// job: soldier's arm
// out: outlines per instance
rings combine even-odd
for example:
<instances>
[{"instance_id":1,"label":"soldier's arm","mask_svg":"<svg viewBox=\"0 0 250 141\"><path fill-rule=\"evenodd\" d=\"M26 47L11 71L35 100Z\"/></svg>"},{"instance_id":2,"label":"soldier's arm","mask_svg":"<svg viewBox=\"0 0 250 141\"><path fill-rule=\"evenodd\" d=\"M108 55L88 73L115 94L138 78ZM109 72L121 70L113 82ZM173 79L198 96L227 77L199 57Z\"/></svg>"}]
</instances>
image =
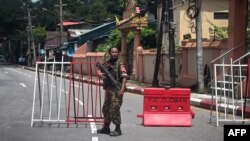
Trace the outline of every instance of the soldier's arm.
<instances>
[{"instance_id":1,"label":"soldier's arm","mask_svg":"<svg viewBox=\"0 0 250 141\"><path fill-rule=\"evenodd\" d=\"M120 65L120 69L122 80L121 84L121 88L120 91L124 92L126 88L127 76L128 78L127 72L125 67L121 62Z\"/></svg>"},{"instance_id":2,"label":"soldier's arm","mask_svg":"<svg viewBox=\"0 0 250 141\"><path fill-rule=\"evenodd\" d=\"M97 71L97 77L100 77L98 78L104 79L105 77L103 72L98 68Z\"/></svg>"}]
</instances>

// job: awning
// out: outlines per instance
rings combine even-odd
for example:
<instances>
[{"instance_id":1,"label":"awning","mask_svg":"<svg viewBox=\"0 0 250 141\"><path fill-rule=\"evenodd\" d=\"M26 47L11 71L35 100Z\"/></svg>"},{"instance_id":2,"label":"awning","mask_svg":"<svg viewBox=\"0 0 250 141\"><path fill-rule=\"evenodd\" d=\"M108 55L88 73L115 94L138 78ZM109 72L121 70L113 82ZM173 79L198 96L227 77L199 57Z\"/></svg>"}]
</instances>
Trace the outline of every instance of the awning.
<instances>
[{"instance_id":1,"label":"awning","mask_svg":"<svg viewBox=\"0 0 250 141\"><path fill-rule=\"evenodd\" d=\"M115 28L116 24L115 22L110 22L112 23L106 23L97 27L96 27L85 33L79 36L78 37L78 41L80 44L84 44L85 43L89 40L92 40L96 38L107 34L111 32L111 30Z\"/></svg>"}]
</instances>

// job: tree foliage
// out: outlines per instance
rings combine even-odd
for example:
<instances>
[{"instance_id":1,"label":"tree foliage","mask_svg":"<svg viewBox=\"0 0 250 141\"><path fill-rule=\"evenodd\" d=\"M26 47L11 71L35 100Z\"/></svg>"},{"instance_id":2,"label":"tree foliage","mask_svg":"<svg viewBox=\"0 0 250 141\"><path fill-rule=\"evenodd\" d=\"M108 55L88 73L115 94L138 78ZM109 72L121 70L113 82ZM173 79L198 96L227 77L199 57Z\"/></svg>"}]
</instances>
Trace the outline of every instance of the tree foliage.
<instances>
[{"instance_id":1,"label":"tree foliage","mask_svg":"<svg viewBox=\"0 0 250 141\"><path fill-rule=\"evenodd\" d=\"M36 41L41 43L42 42L44 41L46 36L46 32L45 27L44 27L39 26L35 28L34 33L34 37Z\"/></svg>"},{"instance_id":2,"label":"tree foliage","mask_svg":"<svg viewBox=\"0 0 250 141\"><path fill-rule=\"evenodd\" d=\"M112 30L112 32L110 34L106 43L98 45L95 51L98 52L107 52L109 48L113 47L117 47L118 49L122 49L120 48L121 44L121 32L119 30L115 29L116 30Z\"/></svg>"},{"instance_id":3,"label":"tree foliage","mask_svg":"<svg viewBox=\"0 0 250 141\"><path fill-rule=\"evenodd\" d=\"M141 38L141 45L142 45L144 49L148 49L155 48L156 40L156 32L154 28L150 27L147 27L142 29L140 34ZM105 52L111 47L116 47L121 50L121 32L119 30L115 29L116 30L113 30L109 36L109 37L106 43L104 44L100 44L96 49L97 52ZM134 38L134 33L135 32L131 31L127 34L127 45L129 46L133 44Z\"/></svg>"},{"instance_id":4,"label":"tree foliage","mask_svg":"<svg viewBox=\"0 0 250 141\"><path fill-rule=\"evenodd\" d=\"M28 24L28 9L30 9L31 20L32 24L35 28L34 35L36 42L42 42L45 36L45 31L54 31L58 28L59 18L59 6L58 0L40 0L36 3L32 3L31 0L1 0L0 11L0 37L14 37L25 44L24 46L27 46L27 40L25 37L30 36L27 30ZM63 21L74 21L85 22L91 24L101 24L108 21L114 21L116 16L121 19L125 6L126 0L65 0L61 0L65 6L63 6ZM106 46L114 46L121 47L121 36L119 31L114 31L111 35ZM148 6L151 0L137 0L137 4L143 9L148 9ZM134 35L131 31L128 35L127 40L128 44L132 44ZM146 38L148 38L150 31L142 32L142 37L147 36ZM143 41L142 43L147 45L152 44L147 41ZM49 11L45 11L44 8L48 10Z\"/></svg>"},{"instance_id":5,"label":"tree foliage","mask_svg":"<svg viewBox=\"0 0 250 141\"><path fill-rule=\"evenodd\" d=\"M14 36L16 31L16 30L20 30L25 27L21 24L22 22L23 17L24 19L24 12L22 9L22 2L21 4L20 0L1 0L0 9L0 36Z\"/></svg>"},{"instance_id":6,"label":"tree foliage","mask_svg":"<svg viewBox=\"0 0 250 141\"><path fill-rule=\"evenodd\" d=\"M213 27L211 28L213 32L211 32L211 34L214 38L215 39L223 39L228 38L228 28L226 27L220 27L209 21L208 20L209 24Z\"/></svg>"},{"instance_id":7,"label":"tree foliage","mask_svg":"<svg viewBox=\"0 0 250 141\"><path fill-rule=\"evenodd\" d=\"M31 0L1 0L0 11L0 35L11 35L15 34L16 30L22 30L26 31L27 21L27 9L30 8L31 10L32 22L33 26L39 26L44 27L48 30L55 30L57 25L59 22L59 9L58 5L59 5L58 1L54 0L41 0L35 3L32 3ZM115 16L122 17L123 12L125 3L128 0L67 0L62 0L63 4L66 4L63 7L63 19L66 21L72 21L93 22L102 23L108 21L115 21ZM148 9L147 7L152 0L137 0L137 4L143 9ZM48 9L47 12L42 9L44 8Z\"/></svg>"},{"instance_id":8,"label":"tree foliage","mask_svg":"<svg viewBox=\"0 0 250 141\"><path fill-rule=\"evenodd\" d=\"M141 43L144 48L144 49L155 48L156 42L156 30L154 28L148 27L149 28L144 28L141 32Z\"/></svg>"}]
</instances>

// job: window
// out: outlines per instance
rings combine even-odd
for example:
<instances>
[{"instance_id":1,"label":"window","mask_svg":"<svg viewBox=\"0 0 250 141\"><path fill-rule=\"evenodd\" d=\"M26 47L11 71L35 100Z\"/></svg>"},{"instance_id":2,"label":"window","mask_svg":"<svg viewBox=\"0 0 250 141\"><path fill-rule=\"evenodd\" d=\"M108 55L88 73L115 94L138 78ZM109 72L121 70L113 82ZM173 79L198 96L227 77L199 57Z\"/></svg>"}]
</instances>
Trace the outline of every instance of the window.
<instances>
[{"instance_id":1,"label":"window","mask_svg":"<svg viewBox=\"0 0 250 141\"><path fill-rule=\"evenodd\" d=\"M214 12L214 19L228 19L229 14L227 13L229 12Z\"/></svg>"}]
</instances>

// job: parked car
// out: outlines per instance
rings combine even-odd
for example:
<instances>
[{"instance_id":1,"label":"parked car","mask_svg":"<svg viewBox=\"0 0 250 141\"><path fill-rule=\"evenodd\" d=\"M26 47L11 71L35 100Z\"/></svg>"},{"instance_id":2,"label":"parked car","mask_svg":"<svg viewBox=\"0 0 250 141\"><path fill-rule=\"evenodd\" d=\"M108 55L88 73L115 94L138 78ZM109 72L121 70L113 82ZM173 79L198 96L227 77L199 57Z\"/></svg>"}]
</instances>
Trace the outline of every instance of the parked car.
<instances>
[{"instance_id":1,"label":"parked car","mask_svg":"<svg viewBox=\"0 0 250 141\"><path fill-rule=\"evenodd\" d=\"M0 63L5 63L6 61L3 55L0 55Z\"/></svg>"}]
</instances>

